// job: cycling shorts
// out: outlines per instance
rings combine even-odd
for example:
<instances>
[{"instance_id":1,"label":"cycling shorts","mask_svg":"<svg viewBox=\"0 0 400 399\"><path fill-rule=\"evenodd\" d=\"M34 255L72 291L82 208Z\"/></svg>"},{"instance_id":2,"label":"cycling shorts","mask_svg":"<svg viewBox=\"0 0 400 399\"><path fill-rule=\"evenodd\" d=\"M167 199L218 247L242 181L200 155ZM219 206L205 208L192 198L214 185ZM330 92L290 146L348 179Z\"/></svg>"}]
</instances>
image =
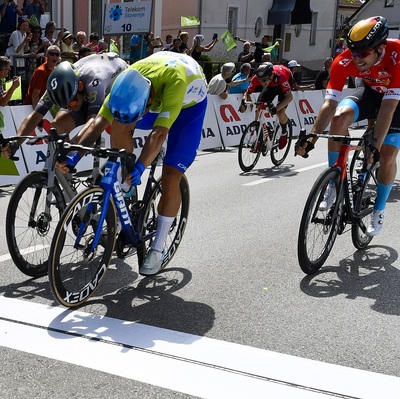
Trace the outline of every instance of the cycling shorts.
<instances>
[{"instance_id":1,"label":"cycling shorts","mask_svg":"<svg viewBox=\"0 0 400 399\"><path fill-rule=\"evenodd\" d=\"M278 103L280 103L285 98L285 94L283 94L282 89L278 86L272 86L270 87L265 87L261 92L257 100L257 102L272 102L277 95L278 97Z\"/></svg>"},{"instance_id":2,"label":"cycling shorts","mask_svg":"<svg viewBox=\"0 0 400 399\"><path fill-rule=\"evenodd\" d=\"M199 145L201 140L203 123L207 106L207 98L197 104L182 110L169 131L167 141L167 148L163 163L165 165L171 166L177 169L183 173L188 169L195 159ZM143 117L136 125L137 128L145 130L151 130L158 115L159 114L147 112Z\"/></svg>"},{"instance_id":3,"label":"cycling shorts","mask_svg":"<svg viewBox=\"0 0 400 399\"><path fill-rule=\"evenodd\" d=\"M379 93L367 86L358 88L353 92L344 98L338 105L338 107L343 106L348 106L352 108L355 114L354 122L360 121L366 119L376 119L383 97L383 93ZM388 133L400 133L400 101L394 113L393 118Z\"/></svg>"}]
</instances>

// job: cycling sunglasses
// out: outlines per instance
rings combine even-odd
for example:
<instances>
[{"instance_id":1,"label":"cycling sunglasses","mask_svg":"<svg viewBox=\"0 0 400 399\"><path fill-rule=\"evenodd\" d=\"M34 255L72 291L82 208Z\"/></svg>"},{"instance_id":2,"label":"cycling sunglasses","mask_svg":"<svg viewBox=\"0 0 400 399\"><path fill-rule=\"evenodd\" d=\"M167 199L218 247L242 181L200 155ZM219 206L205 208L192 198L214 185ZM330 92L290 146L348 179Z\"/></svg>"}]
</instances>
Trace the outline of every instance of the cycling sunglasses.
<instances>
[{"instance_id":1,"label":"cycling sunglasses","mask_svg":"<svg viewBox=\"0 0 400 399\"><path fill-rule=\"evenodd\" d=\"M371 54L374 50L375 49L370 49L372 50L362 51L356 51L350 50L352 57L363 58L365 58Z\"/></svg>"}]
</instances>

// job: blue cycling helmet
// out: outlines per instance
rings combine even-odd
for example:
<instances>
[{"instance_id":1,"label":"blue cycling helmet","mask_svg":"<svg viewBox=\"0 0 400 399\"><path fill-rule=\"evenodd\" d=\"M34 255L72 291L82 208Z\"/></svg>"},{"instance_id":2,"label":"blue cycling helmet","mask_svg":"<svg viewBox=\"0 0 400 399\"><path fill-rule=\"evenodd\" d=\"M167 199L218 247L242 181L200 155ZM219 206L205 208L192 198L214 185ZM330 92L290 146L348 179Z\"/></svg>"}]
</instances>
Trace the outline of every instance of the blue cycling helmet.
<instances>
[{"instance_id":1,"label":"blue cycling helmet","mask_svg":"<svg viewBox=\"0 0 400 399\"><path fill-rule=\"evenodd\" d=\"M150 95L151 84L150 80L141 75L138 71L131 68L128 68L119 75L113 84L110 93L109 104L109 108L114 118L121 123L126 124L131 124L140 119L144 112Z\"/></svg>"}]
</instances>

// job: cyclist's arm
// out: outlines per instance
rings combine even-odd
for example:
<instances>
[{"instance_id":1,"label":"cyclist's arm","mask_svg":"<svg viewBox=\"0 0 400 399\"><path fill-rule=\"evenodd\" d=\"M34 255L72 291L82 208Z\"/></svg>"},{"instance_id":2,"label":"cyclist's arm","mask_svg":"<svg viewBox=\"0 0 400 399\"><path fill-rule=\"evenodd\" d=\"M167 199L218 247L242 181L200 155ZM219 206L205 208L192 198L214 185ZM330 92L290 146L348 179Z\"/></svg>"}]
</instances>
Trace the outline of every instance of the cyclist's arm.
<instances>
[{"instance_id":1,"label":"cyclist's arm","mask_svg":"<svg viewBox=\"0 0 400 399\"><path fill-rule=\"evenodd\" d=\"M333 117L337 106L338 102L331 99L325 99L321 107L315 122L311 129L311 133L320 133L324 132L329 123ZM306 151L307 143L304 143L303 146L298 148L297 154L301 156L305 155ZM307 140L314 144L317 142L318 138L314 137L312 137Z\"/></svg>"},{"instance_id":2,"label":"cyclist's arm","mask_svg":"<svg viewBox=\"0 0 400 399\"><path fill-rule=\"evenodd\" d=\"M138 161L142 162L145 167L149 166L153 160L157 157L166 138L169 131L169 128L161 126L153 126L152 131L146 140L140 155Z\"/></svg>"},{"instance_id":3,"label":"cyclist's arm","mask_svg":"<svg viewBox=\"0 0 400 399\"><path fill-rule=\"evenodd\" d=\"M23 120L17 131L17 135L29 135L36 127L41 120L42 120L43 116L42 114L34 110Z\"/></svg>"},{"instance_id":4,"label":"cyclist's arm","mask_svg":"<svg viewBox=\"0 0 400 399\"><path fill-rule=\"evenodd\" d=\"M379 151L390 127L393 117L395 111L398 105L399 101L394 99L386 99L381 102L381 104L376 121L374 132L374 136L377 141L375 146Z\"/></svg>"}]
</instances>

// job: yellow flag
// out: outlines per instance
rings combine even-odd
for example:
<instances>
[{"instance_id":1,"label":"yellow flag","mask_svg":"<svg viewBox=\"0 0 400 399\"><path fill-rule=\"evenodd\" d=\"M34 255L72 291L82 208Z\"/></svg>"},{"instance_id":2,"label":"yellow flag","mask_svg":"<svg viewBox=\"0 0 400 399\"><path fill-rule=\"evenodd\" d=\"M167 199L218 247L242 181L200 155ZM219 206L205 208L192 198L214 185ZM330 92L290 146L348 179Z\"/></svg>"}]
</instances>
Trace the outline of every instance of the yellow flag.
<instances>
[{"instance_id":1,"label":"yellow flag","mask_svg":"<svg viewBox=\"0 0 400 399\"><path fill-rule=\"evenodd\" d=\"M13 93L11 99L10 97L10 101L17 100L22 100L21 80L21 77L19 77L19 81L20 85L19 86ZM5 83L6 91L9 90L12 84L12 80L10 80Z\"/></svg>"},{"instance_id":2,"label":"yellow flag","mask_svg":"<svg viewBox=\"0 0 400 399\"><path fill-rule=\"evenodd\" d=\"M181 25L182 27L187 26L196 26L200 25L200 20L195 16L181 16Z\"/></svg>"}]
</instances>

